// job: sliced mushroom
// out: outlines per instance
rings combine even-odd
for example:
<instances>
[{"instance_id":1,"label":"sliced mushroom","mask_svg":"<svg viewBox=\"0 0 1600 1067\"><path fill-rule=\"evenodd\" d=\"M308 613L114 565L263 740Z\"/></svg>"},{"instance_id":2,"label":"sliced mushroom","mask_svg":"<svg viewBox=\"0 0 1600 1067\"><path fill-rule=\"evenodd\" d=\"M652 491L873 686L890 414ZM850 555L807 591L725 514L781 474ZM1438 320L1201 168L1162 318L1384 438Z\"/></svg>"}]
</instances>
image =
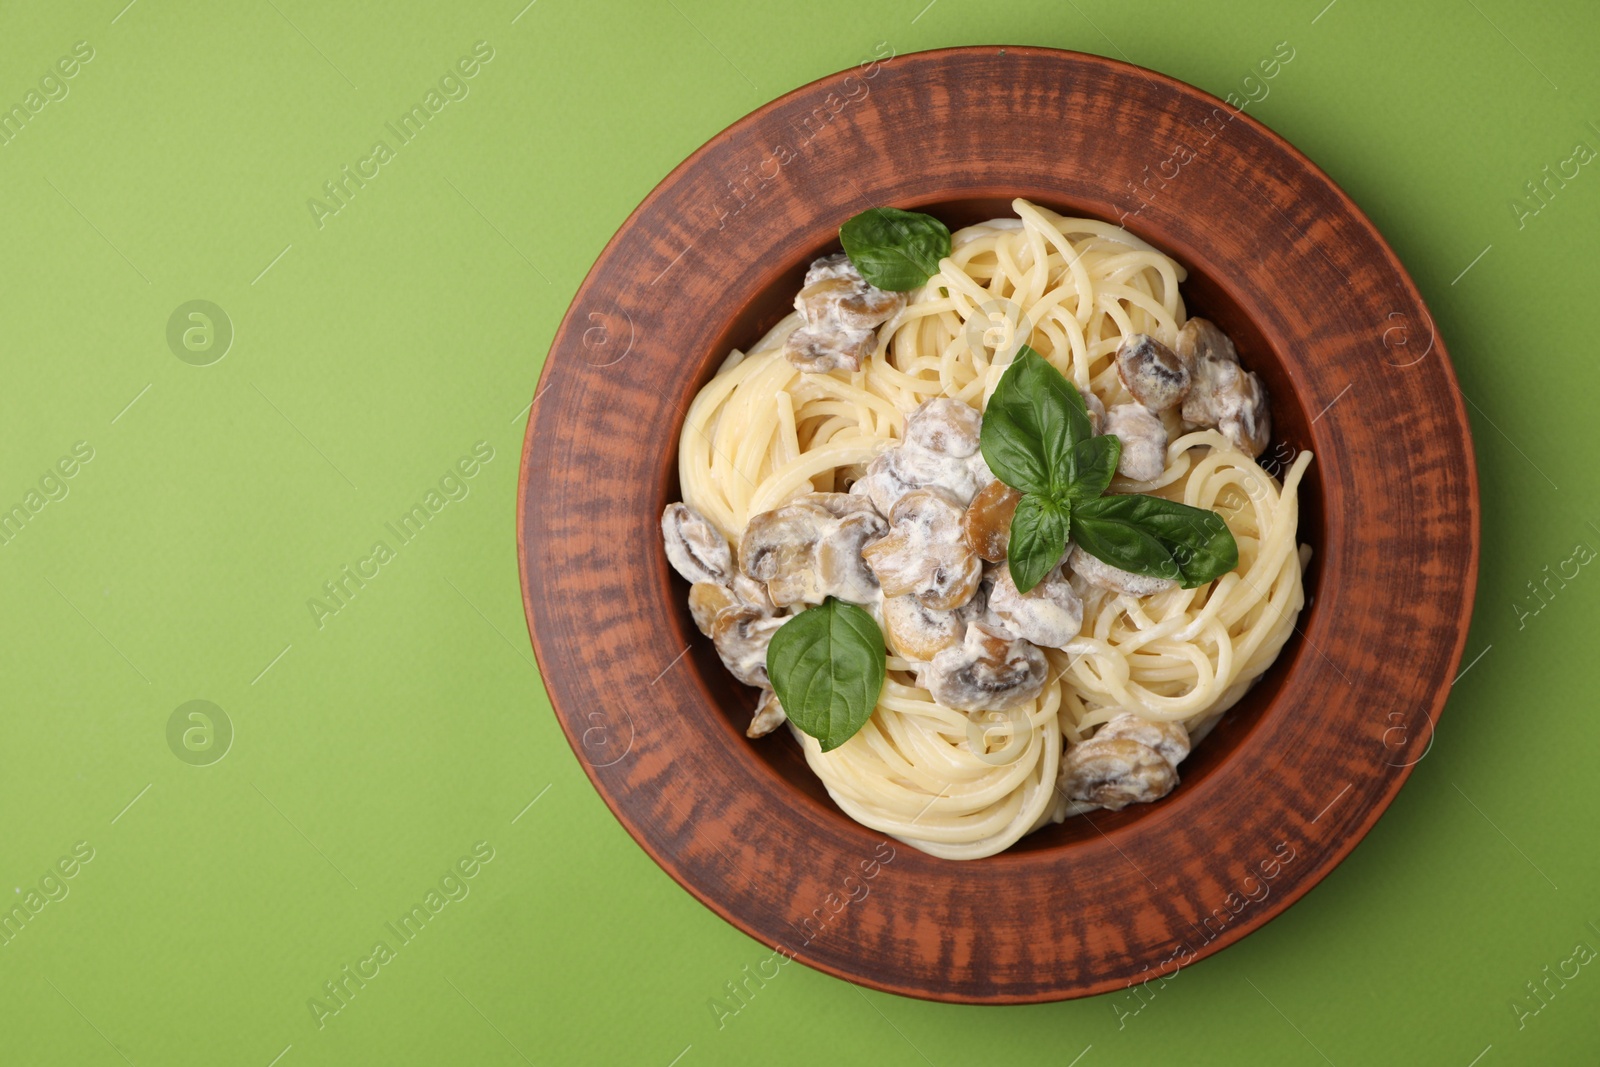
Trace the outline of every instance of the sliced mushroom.
<instances>
[{"instance_id":1,"label":"sliced mushroom","mask_svg":"<svg viewBox=\"0 0 1600 1067\"><path fill-rule=\"evenodd\" d=\"M1042 648L1062 648L1079 635L1082 624L1083 605L1058 565L1037 585L1026 593L1018 591L1007 564L988 568L984 583L987 592L989 613L1007 632Z\"/></svg>"},{"instance_id":2,"label":"sliced mushroom","mask_svg":"<svg viewBox=\"0 0 1600 1067\"><path fill-rule=\"evenodd\" d=\"M1175 353L1193 370L1199 361L1210 358L1238 364L1237 350L1224 332L1209 320L1199 317L1194 317L1187 320L1178 333Z\"/></svg>"},{"instance_id":3,"label":"sliced mushroom","mask_svg":"<svg viewBox=\"0 0 1600 1067\"><path fill-rule=\"evenodd\" d=\"M823 598L814 549L834 517L824 508L812 502L796 502L752 517L741 538L739 554L743 570L750 577L764 582L774 605L785 606L801 602L820 603Z\"/></svg>"},{"instance_id":4,"label":"sliced mushroom","mask_svg":"<svg viewBox=\"0 0 1600 1067\"><path fill-rule=\"evenodd\" d=\"M1117 568L1096 558L1074 544L1069 552L1065 565L1073 573L1080 576L1093 585L1116 592L1139 596L1154 595L1177 587L1177 580L1143 575Z\"/></svg>"},{"instance_id":5,"label":"sliced mushroom","mask_svg":"<svg viewBox=\"0 0 1600 1067\"><path fill-rule=\"evenodd\" d=\"M1061 781L1063 790L1070 799L1099 805L1111 810L1119 810L1133 803L1148 803L1164 797L1178 784L1178 776L1173 765L1157 751L1137 741L1124 738L1102 739L1098 736L1068 748L1062 762Z\"/></svg>"},{"instance_id":6,"label":"sliced mushroom","mask_svg":"<svg viewBox=\"0 0 1600 1067\"><path fill-rule=\"evenodd\" d=\"M876 327L892 318L905 306L905 294L880 290L866 281L843 253L815 260L794 303L804 323L785 340L785 357L803 372L816 373L839 369L857 371L877 345Z\"/></svg>"},{"instance_id":7,"label":"sliced mushroom","mask_svg":"<svg viewBox=\"0 0 1600 1067\"><path fill-rule=\"evenodd\" d=\"M1136 481L1151 481L1160 477L1165 469L1167 433L1159 418L1141 404L1130 403L1113 406L1108 413L1104 425L1104 433L1118 437L1122 447L1117 471L1123 476Z\"/></svg>"},{"instance_id":8,"label":"sliced mushroom","mask_svg":"<svg viewBox=\"0 0 1600 1067\"><path fill-rule=\"evenodd\" d=\"M691 587L688 600L691 613L697 627L702 633L708 636L712 635L715 619L720 612L736 605L736 600L729 587L717 583L707 582L696 582Z\"/></svg>"},{"instance_id":9,"label":"sliced mushroom","mask_svg":"<svg viewBox=\"0 0 1600 1067\"><path fill-rule=\"evenodd\" d=\"M980 444L981 415L977 409L960 401L945 397L937 397L925 401L907 418L904 439L907 444L941 454L957 458L967 458L978 452Z\"/></svg>"},{"instance_id":10,"label":"sliced mushroom","mask_svg":"<svg viewBox=\"0 0 1600 1067\"><path fill-rule=\"evenodd\" d=\"M968 626L963 642L940 651L920 674L919 678L939 704L952 709L968 711L1005 710L1037 698L1043 688L1048 668L1044 655L1034 646L982 623L974 622Z\"/></svg>"},{"instance_id":11,"label":"sliced mushroom","mask_svg":"<svg viewBox=\"0 0 1600 1067\"><path fill-rule=\"evenodd\" d=\"M863 361L875 350L876 334L871 330L849 330L824 326L805 325L794 330L786 339L784 353L789 362L803 372L820 373L835 370L859 371Z\"/></svg>"},{"instance_id":12,"label":"sliced mushroom","mask_svg":"<svg viewBox=\"0 0 1600 1067\"><path fill-rule=\"evenodd\" d=\"M1179 355L1151 336L1140 334L1125 339L1117 352L1116 361L1119 377L1137 401L1152 411L1161 411L1174 407L1182 401L1191 384L1191 368Z\"/></svg>"},{"instance_id":13,"label":"sliced mushroom","mask_svg":"<svg viewBox=\"0 0 1600 1067\"><path fill-rule=\"evenodd\" d=\"M815 550L815 566L821 594L858 604L868 603L876 597L880 583L862 555L864 546L881 538L889 532L889 524L875 511L870 510L849 514L833 523L818 541Z\"/></svg>"},{"instance_id":14,"label":"sliced mushroom","mask_svg":"<svg viewBox=\"0 0 1600 1067\"><path fill-rule=\"evenodd\" d=\"M961 528L962 507L937 489L916 489L902 496L890 513L890 533L864 548L862 555L876 576L885 596L917 595L926 606L938 610L951 610L968 602L977 590L982 576L982 562L967 545Z\"/></svg>"},{"instance_id":15,"label":"sliced mushroom","mask_svg":"<svg viewBox=\"0 0 1600 1067\"><path fill-rule=\"evenodd\" d=\"M973 552L986 561L997 562L1007 559L1010 525L1022 496L1020 492L995 479L978 492L962 517L964 539Z\"/></svg>"},{"instance_id":16,"label":"sliced mushroom","mask_svg":"<svg viewBox=\"0 0 1600 1067\"><path fill-rule=\"evenodd\" d=\"M837 278L859 277L859 273L856 269L846 253L839 252L813 260L804 278L803 285L808 286L822 280Z\"/></svg>"},{"instance_id":17,"label":"sliced mushroom","mask_svg":"<svg viewBox=\"0 0 1600 1067\"><path fill-rule=\"evenodd\" d=\"M1254 457L1259 456L1271 438L1271 422L1268 394L1259 376L1240 367L1234 345L1215 325L1204 319L1194 318L1186 323L1178 338L1178 353L1192 359L1193 381L1182 407L1182 419L1193 425L1216 428L1236 447Z\"/></svg>"},{"instance_id":18,"label":"sliced mushroom","mask_svg":"<svg viewBox=\"0 0 1600 1067\"><path fill-rule=\"evenodd\" d=\"M771 600L765 584L740 573L735 573L731 583L731 590L738 603L764 614L775 614L776 607Z\"/></svg>"},{"instance_id":19,"label":"sliced mushroom","mask_svg":"<svg viewBox=\"0 0 1600 1067\"><path fill-rule=\"evenodd\" d=\"M786 714L774 691L769 688L762 691L746 734L750 738L757 738L770 733L786 721Z\"/></svg>"},{"instance_id":20,"label":"sliced mushroom","mask_svg":"<svg viewBox=\"0 0 1600 1067\"><path fill-rule=\"evenodd\" d=\"M727 540L708 520L683 502L668 504L662 515L661 522L666 554L670 564L683 578L692 583L712 582L725 585L733 572L732 558Z\"/></svg>"},{"instance_id":21,"label":"sliced mushroom","mask_svg":"<svg viewBox=\"0 0 1600 1067\"><path fill-rule=\"evenodd\" d=\"M862 558L862 546L885 536L890 527L867 500L845 494L811 494L785 506L752 517L741 540L740 557L745 574L764 583L773 605L817 604L830 595L855 603L869 603L877 597L877 579Z\"/></svg>"},{"instance_id":22,"label":"sliced mushroom","mask_svg":"<svg viewBox=\"0 0 1600 1067\"><path fill-rule=\"evenodd\" d=\"M747 608L737 607L718 612L712 627L713 643L724 665L740 681L750 685L765 686L769 684L766 666L766 656L771 637L788 619L763 614Z\"/></svg>"},{"instance_id":23,"label":"sliced mushroom","mask_svg":"<svg viewBox=\"0 0 1600 1067\"><path fill-rule=\"evenodd\" d=\"M807 323L816 325L835 324L847 330L870 330L886 322L905 307L905 294L882 290L868 283L857 274L853 277L837 277L822 279L806 284L796 298L795 306Z\"/></svg>"},{"instance_id":24,"label":"sliced mushroom","mask_svg":"<svg viewBox=\"0 0 1600 1067\"><path fill-rule=\"evenodd\" d=\"M941 490L963 506L970 502L982 486L995 480L979 452L963 457L956 457L904 442L879 453L869 464L865 475L851 487L851 495L866 495L883 515L888 515L902 496L915 489L930 488Z\"/></svg>"},{"instance_id":25,"label":"sliced mushroom","mask_svg":"<svg viewBox=\"0 0 1600 1067\"><path fill-rule=\"evenodd\" d=\"M1181 722L1147 719L1134 712L1125 712L1117 715L1103 725L1094 735L1094 740L1110 740L1120 738L1135 741L1155 750L1175 768L1190 752L1190 739L1187 730Z\"/></svg>"},{"instance_id":26,"label":"sliced mushroom","mask_svg":"<svg viewBox=\"0 0 1600 1067\"><path fill-rule=\"evenodd\" d=\"M917 597L908 595L886 598L883 603L884 633L887 644L893 653L910 660L925 664L945 649L959 644L965 636L969 623L982 614L984 602L981 592L965 605L952 611L942 611L929 608Z\"/></svg>"}]
</instances>

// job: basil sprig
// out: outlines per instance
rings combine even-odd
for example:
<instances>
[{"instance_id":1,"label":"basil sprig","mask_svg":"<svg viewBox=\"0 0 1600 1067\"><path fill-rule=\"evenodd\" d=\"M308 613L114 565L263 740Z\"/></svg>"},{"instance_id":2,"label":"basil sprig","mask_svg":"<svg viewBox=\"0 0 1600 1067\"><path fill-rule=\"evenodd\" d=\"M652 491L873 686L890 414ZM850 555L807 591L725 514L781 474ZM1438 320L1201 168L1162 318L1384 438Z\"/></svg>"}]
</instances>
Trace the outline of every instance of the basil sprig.
<instances>
[{"instance_id":1,"label":"basil sprig","mask_svg":"<svg viewBox=\"0 0 1600 1067\"><path fill-rule=\"evenodd\" d=\"M839 230L840 240L849 259L865 280L880 289L891 291L908 291L923 285L939 268L940 261L951 253L951 233L943 223L929 215L895 208L884 207L870 209L849 219Z\"/></svg>"},{"instance_id":2,"label":"basil sprig","mask_svg":"<svg viewBox=\"0 0 1600 1067\"><path fill-rule=\"evenodd\" d=\"M981 422L980 444L984 458L1000 481L1023 493L1010 526L1008 565L1018 591L1030 591L1060 562L1070 538L1091 555L1111 565L1133 573L1178 581L1186 589L1209 582L1238 565L1237 545L1222 518L1214 512L1143 494L1104 496L1120 460L1121 445L1114 435L1094 436L1082 396L1068 380L1037 353L1024 344L992 394Z\"/></svg>"},{"instance_id":3,"label":"basil sprig","mask_svg":"<svg viewBox=\"0 0 1600 1067\"><path fill-rule=\"evenodd\" d=\"M856 733L873 713L886 677L886 650L883 636L872 616L861 607L831 598L792 617L772 635L767 655L767 673L789 721L818 741L824 753L838 747Z\"/></svg>"}]
</instances>

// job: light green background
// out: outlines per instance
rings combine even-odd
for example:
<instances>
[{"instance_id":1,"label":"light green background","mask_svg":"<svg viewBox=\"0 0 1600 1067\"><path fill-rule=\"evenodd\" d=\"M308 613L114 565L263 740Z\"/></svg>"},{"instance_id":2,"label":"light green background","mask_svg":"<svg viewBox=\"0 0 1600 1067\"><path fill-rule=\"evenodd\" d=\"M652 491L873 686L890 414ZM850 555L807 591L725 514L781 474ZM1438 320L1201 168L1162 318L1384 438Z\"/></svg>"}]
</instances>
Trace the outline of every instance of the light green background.
<instances>
[{"instance_id":1,"label":"light green background","mask_svg":"<svg viewBox=\"0 0 1600 1067\"><path fill-rule=\"evenodd\" d=\"M1590 965L1534 1002L1523 987L1600 937L1593 632L1600 582L1587 568L1535 601L1528 589L1584 545L1599 549L1594 326L1600 173L1590 163L1520 224L1509 202L1581 142L1600 149L1600 39L1593 5L1476 0L1170 4L836 1L766 6L681 0L350 4L75 0L0 13L0 101L10 107L82 39L95 55L0 153L1 508L19 503L78 441L94 454L1 550L0 889L16 904L80 841L94 856L0 951L0 1063L165 1064L731 1063L1592 1064L1600 1055L1600 971ZM707 1001L769 954L678 889L627 836L592 791L549 711L525 636L515 560L514 497L525 414L548 342L586 269L625 216L671 167L730 122L780 93L874 54L970 43L1046 44L1124 57L1225 95L1283 40L1296 52L1249 109L1329 170L1386 233L1431 304L1472 404L1484 502L1483 565L1468 660L1431 752L1366 843L1302 903L1239 945L1183 973L1142 1007L1129 995L1012 1010L941 1006L870 992L792 965L719 1027ZM480 39L493 60L335 216L315 224L306 202L373 143ZM495 858L320 1029L306 1002L353 964L478 841ZM168 316L195 298L222 306L237 334L221 362L197 368L168 350ZM237 732L223 760L193 767L167 747L168 717L194 698L219 704ZM409 544L386 530L480 442L494 454ZM319 627L306 601L382 539L395 556Z\"/></svg>"}]
</instances>

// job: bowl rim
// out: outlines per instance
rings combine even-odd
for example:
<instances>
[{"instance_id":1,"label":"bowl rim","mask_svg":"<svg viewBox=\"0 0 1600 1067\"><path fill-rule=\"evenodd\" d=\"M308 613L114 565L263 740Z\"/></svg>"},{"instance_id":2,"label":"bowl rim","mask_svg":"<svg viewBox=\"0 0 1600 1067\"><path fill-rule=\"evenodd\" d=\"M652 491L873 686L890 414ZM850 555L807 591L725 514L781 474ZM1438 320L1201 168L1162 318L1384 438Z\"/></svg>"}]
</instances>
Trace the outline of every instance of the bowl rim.
<instances>
[{"instance_id":1,"label":"bowl rim","mask_svg":"<svg viewBox=\"0 0 1600 1067\"><path fill-rule=\"evenodd\" d=\"M1421 293L1377 228L1330 176L1286 140L1249 115L1198 88L1165 74L1091 53L1023 45L984 45L946 48L894 55L883 61L908 82L907 88L939 66L975 57L1039 58L1084 72L1143 79L1178 97L1229 110L1232 122L1242 122L1305 177L1325 187L1348 222L1360 228L1382 257L1388 281L1426 318L1433 338L1424 357L1437 351L1437 363L1450 387L1449 419L1458 436L1465 500L1465 564L1458 574L1453 640L1440 649L1443 684L1431 684L1426 716L1427 743L1409 740L1395 754L1416 755L1383 777L1383 787L1365 799L1358 821L1327 842L1313 865L1279 894L1209 939L1169 974L1225 948L1265 925L1304 896L1353 851L1392 802L1417 762L1426 754L1464 652L1475 598L1480 550L1479 482L1469 423L1458 380ZM558 693L551 677L563 668L556 654L557 638L535 609L535 575L529 520L535 509L530 490L549 473L534 465L535 445L556 415L534 403L525 432L517 499L518 565L526 620L542 680L563 730L587 776L613 814L656 864L710 909L746 934L782 953L786 946L770 930L688 876L683 860L641 825L611 782L585 753L581 718ZM797 87L735 121L672 169L626 218L601 251L578 288L552 340L534 395L536 399L558 384L565 365L556 355L583 332L584 298L610 259L681 181L764 116L843 84L857 68L851 67ZM837 977L886 992L940 1001L967 1003L1037 1003L1108 992L1134 984L1123 975L1022 992L953 990L872 970L857 970L833 957L793 952L790 957ZM979 863L1029 864L1029 854L1003 853Z\"/></svg>"}]
</instances>

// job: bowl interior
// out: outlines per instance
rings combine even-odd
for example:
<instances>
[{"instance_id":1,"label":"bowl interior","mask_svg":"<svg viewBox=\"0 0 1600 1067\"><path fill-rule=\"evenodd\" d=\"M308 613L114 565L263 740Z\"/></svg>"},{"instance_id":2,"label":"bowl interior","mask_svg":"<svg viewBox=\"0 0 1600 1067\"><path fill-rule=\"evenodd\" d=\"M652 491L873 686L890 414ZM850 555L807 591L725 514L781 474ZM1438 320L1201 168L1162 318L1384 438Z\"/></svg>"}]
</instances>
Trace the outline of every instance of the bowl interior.
<instances>
[{"instance_id":1,"label":"bowl interior","mask_svg":"<svg viewBox=\"0 0 1600 1067\"><path fill-rule=\"evenodd\" d=\"M1214 774L1226 773L1231 757L1272 710L1283 706L1282 681L1306 648L1302 635L1315 612L1319 580L1318 551L1324 542L1324 499L1318 464L1312 463L1301 483L1298 542L1313 546L1312 562L1305 575L1306 607L1277 660L1183 763L1181 785L1158 805L1134 805L1120 812L1096 812L1092 827L1085 818L1073 818L1026 836L1002 855L1063 848L1134 823L1159 808L1181 804L1185 793ZM1212 319L1233 339L1244 367L1261 375L1269 390L1274 436L1260 462L1280 478L1295 454L1310 447L1313 416L1293 389L1284 354L1275 348L1246 311L1244 295L1209 266L1204 249L1184 247L1168 235L1145 232L1133 218L1126 228L1182 263L1189 273L1181 288L1187 313ZM787 729L753 741L744 739L757 691L736 681L722 665L710 643L696 630L687 608L688 585L673 574L674 624L691 651L687 658L712 700L706 728L727 730L734 743L750 746L758 759L796 795L845 822L849 818L834 805ZM707 382L730 350L753 344L787 314L812 259L839 250L836 239L797 249L792 262L732 315L712 345L701 356L690 396ZM936 216L953 230L992 218L1013 216L1010 196L933 199L904 205ZM669 502L681 499L674 446L660 475L656 515ZM1094 216L1094 212L1069 200L1025 194L1032 201L1066 215ZM674 427L674 442L683 425L681 416Z\"/></svg>"}]
</instances>

